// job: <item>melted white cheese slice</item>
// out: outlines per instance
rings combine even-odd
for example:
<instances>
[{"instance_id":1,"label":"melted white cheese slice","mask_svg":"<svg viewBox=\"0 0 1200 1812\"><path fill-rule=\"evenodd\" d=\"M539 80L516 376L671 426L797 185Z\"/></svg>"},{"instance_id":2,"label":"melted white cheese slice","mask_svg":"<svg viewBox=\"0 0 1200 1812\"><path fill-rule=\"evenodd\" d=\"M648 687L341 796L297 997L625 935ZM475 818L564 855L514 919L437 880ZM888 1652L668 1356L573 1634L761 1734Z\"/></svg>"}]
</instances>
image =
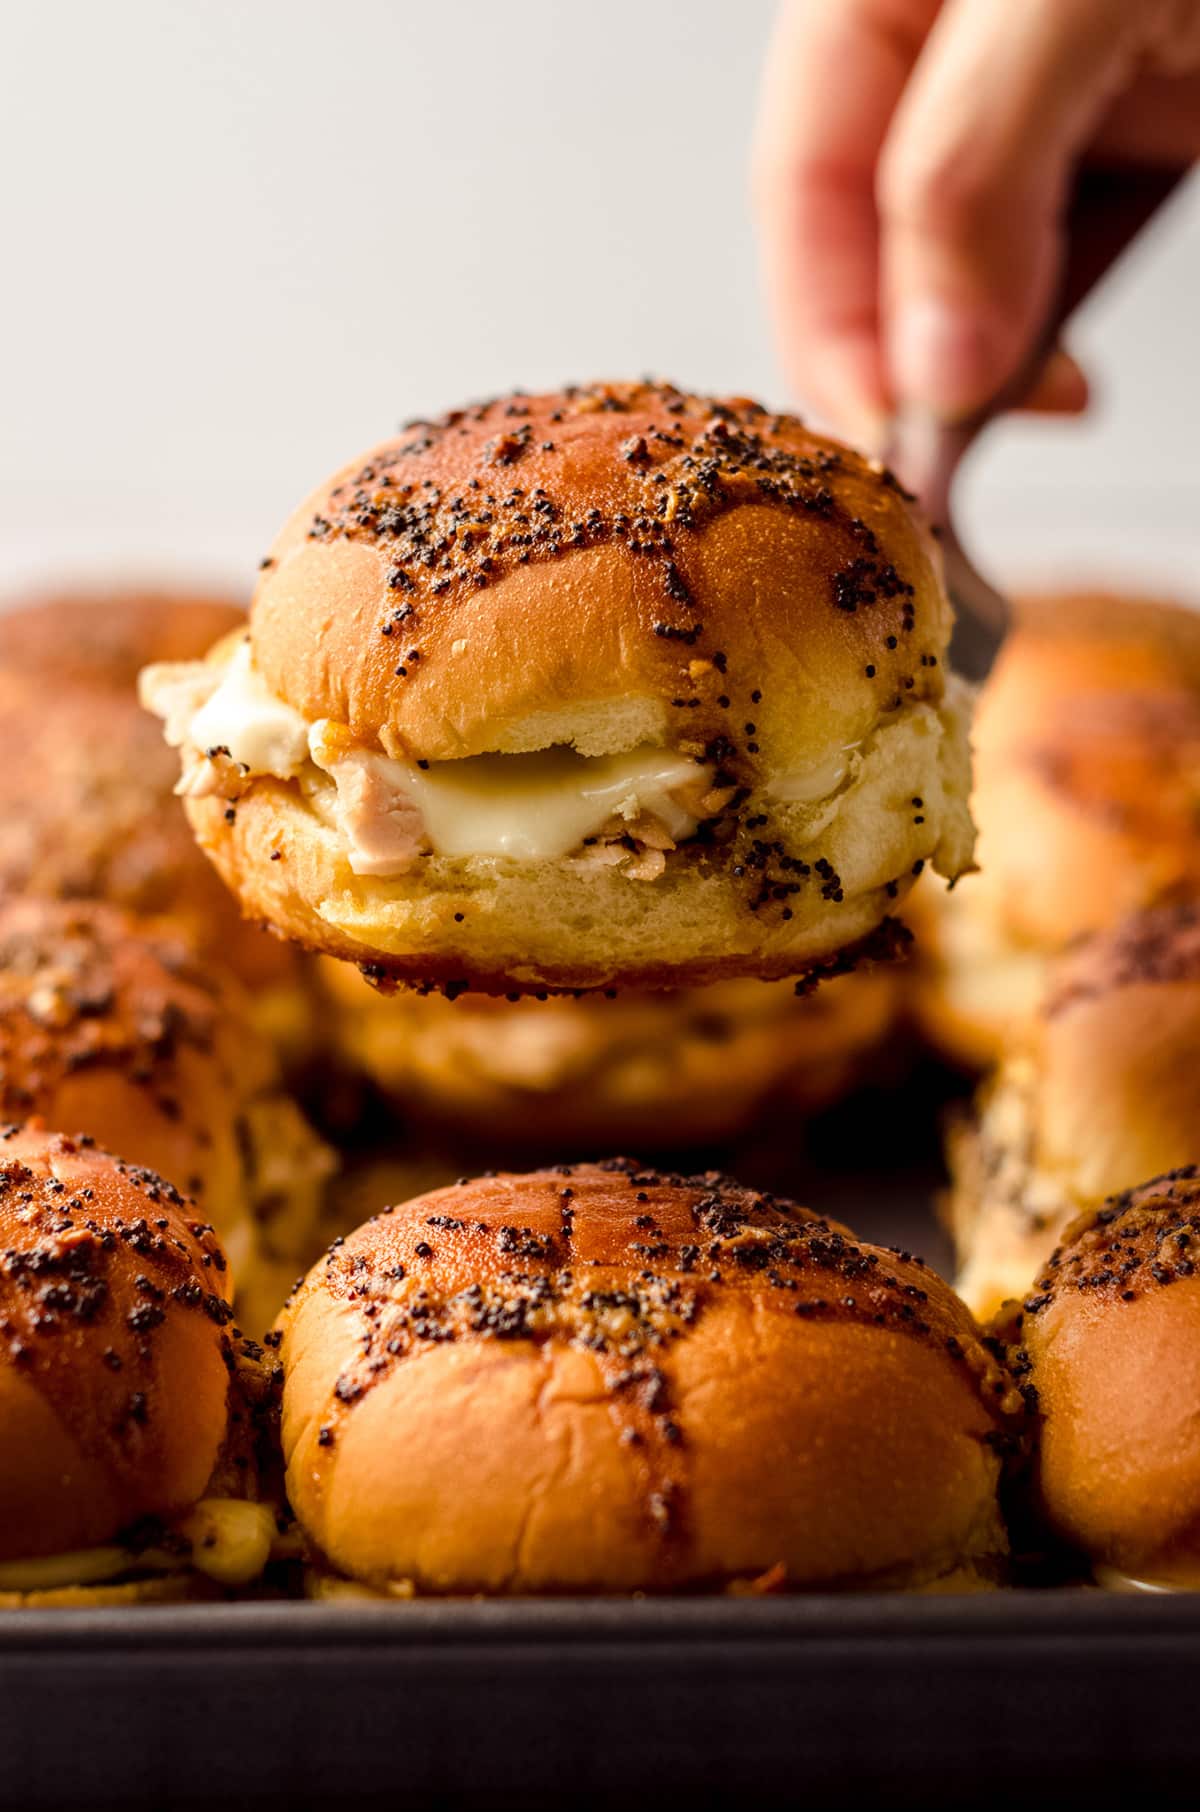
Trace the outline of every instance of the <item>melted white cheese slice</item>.
<instances>
[{"instance_id":1,"label":"melted white cheese slice","mask_svg":"<svg viewBox=\"0 0 1200 1812\"><path fill-rule=\"evenodd\" d=\"M643 812L651 814L675 842L693 835L699 820L677 796L683 787L707 782L710 771L692 759L670 751L645 748L614 756L583 757L564 747L517 755L485 755L429 764L428 768L359 750L348 752L335 725L315 724L309 739L313 760L337 782L342 820L355 872L387 873L372 845L366 814L413 812L418 813L424 836L437 855L446 857L505 856L528 860L555 860L572 853L616 817L632 822ZM363 787L364 770L369 770L372 786ZM398 857L392 872L402 872L403 859Z\"/></svg>"},{"instance_id":2,"label":"melted white cheese slice","mask_svg":"<svg viewBox=\"0 0 1200 1812\"><path fill-rule=\"evenodd\" d=\"M586 837L599 833L613 816L632 821L643 811L649 812L676 842L693 835L698 820L673 796L679 788L706 776L694 760L663 750L637 750L618 756L582 757L568 749L556 748L530 754L481 756L409 769L407 787L422 815L434 851L444 856L505 855L534 860L558 859L578 848Z\"/></svg>"}]
</instances>

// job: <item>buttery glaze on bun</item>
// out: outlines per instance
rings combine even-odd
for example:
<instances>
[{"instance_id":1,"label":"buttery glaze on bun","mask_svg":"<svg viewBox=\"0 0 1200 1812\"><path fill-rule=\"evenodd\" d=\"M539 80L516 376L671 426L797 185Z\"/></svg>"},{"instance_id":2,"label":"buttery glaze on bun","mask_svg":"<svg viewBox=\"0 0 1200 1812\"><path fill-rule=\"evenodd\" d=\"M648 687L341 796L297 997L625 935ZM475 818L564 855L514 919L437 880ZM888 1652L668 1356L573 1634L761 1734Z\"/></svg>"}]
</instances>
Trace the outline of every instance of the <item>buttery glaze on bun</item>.
<instances>
[{"instance_id":1,"label":"buttery glaze on bun","mask_svg":"<svg viewBox=\"0 0 1200 1812\"><path fill-rule=\"evenodd\" d=\"M857 1243L844 1228L710 1173L686 1180L615 1160L463 1182L384 1211L335 1246L302 1284L281 1317L284 1445L290 1501L313 1547L337 1571L381 1591L537 1593L663 1591L760 1579L794 1587L922 1586L949 1577L994 1578L1007 1549L996 1497L1000 1453L1022 1401L955 1295L915 1259Z\"/></svg>"},{"instance_id":2,"label":"buttery glaze on bun","mask_svg":"<svg viewBox=\"0 0 1200 1812\"><path fill-rule=\"evenodd\" d=\"M1078 937L1108 927L1130 912L1168 898L1200 893L1200 614L1186 607L1126 597L1083 594L1027 597L980 698L972 730L979 871L951 890L919 887L910 906L919 957L912 970L917 1018L933 1044L970 1068L985 1068L1036 1008L1048 960Z\"/></svg>"},{"instance_id":3,"label":"buttery glaze on bun","mask_svg":"<svg viewBox=\"0 0 1200 1812\"><path fill-rule=\"evenodd\" d=\"M335 1007L334 1036L345 1060L404 1109L513 1151L560 1140L559 1150L638 1140L644 1148L665 1151L724 1139L744 1129L772 1099L811 1113L829 1105L863 1075L894 1021L898 990L895 969L865 965L797 1000L792 983L727 980L703 989L508 1001L473 993L452 1002L416 991L383 997L348 965L330 960L321 964L321 977Z\"/></svg>"},{"instance_id":4,"label":"buttery glaze on bun","mask_svg":"<svg viewBox=\"0 0 1200 1812\"><path fill-rule=\"evenodd\" d=\"M951 876L971 863L966 726L943 665L951 618L932 543L886 472L746 400L718 401L651 384L611 384L503 399L417 424L339 472L300 508L271 550L253 602L249 642L223 644L204 666L158 666L143 678L143 696L183 750L185 802L198 838L247 910L306 945L364 966L373 976L501 992L706 982L728 976L799 974L872 935L927 861Z\"/></svg>"},{"instance_id":5,"label":"buttery glaze on bun","mask_svg":"<svg viewBox=\"0 0 1200 1812\"><path fill-rule=\"evenodd\" d=\"M33 1127L5 1127L0 1135L0 1592L19 1563L106 1545L147 1517L169 1517L196 1505L214 1476L228 1435L231 1357L229 1277L221 1247L193 1204L156 1174L113 1158L86 1140Z\"/></svg>"},{"instance_id":6,"label":"buttery glaze on bun","mask_svg":"<svg viewBox=\"0 0 1200 1812\"><path fill-rule=\"evenodd\" d=\"M1041 1513L1057 1535L1089 1559L1104 1583L1200 1588L1200 1171L1190 1165L1118 1196L1074 1223L1038 1278L1018 1323L1016 1367L1036 1389L1038 1434L1034 1477Z\"/></svg>"},{"instance_id":7,"label":"buttery glaze on bun","mask_svg":"<svg viewBox=\"0 0 1200 1812\"><path fill-rule=\"evenodd\" d=\"M0 610L0 666L51 682L104 686L133 697L140 668L154 661L184 661L200 657L218 639L245 624L245 605L201 593L154 591L117 585L42 594Z\"/></svg>"},{"instance_id":8,"label":"buttery glaze on bun","mask_svg":"<svg viewBox=\"0 0 1200 1812\"><path fill-rule=\"evenodd\" d=\"M1143 1178L1200 1158L1200 904L1178 903L1134 915L1115 929L1088 940L1050 967L1048 989L1041 1009L991 1081L983 1085L973 1123L960 1126L950 1140L954 1185L949 1211L961 1262L958 1287L975 1312L986 1317L1006 1298L1026 1294L1038 1269L1074 1217Z\"/></svg>"},{"instance_id":9,"label":"buttery glaze on bun","mask_svg":"<svg viewBox=\"0 0 1200 1812\"><path fill-rule=\"evenodd\" d=\"M0 903L0 1120L20 1120L36 1114L57 1131L82 1129L126 1160L164 1174L218 1227L229 1252L247 1325L266 1328L299 1264L313 1256L323 1185L333 1160L283 1091L273 1052L247 1023L241 993L198 960L185 938L99 903L18 898Z\"/></svg>"}]
</instances>

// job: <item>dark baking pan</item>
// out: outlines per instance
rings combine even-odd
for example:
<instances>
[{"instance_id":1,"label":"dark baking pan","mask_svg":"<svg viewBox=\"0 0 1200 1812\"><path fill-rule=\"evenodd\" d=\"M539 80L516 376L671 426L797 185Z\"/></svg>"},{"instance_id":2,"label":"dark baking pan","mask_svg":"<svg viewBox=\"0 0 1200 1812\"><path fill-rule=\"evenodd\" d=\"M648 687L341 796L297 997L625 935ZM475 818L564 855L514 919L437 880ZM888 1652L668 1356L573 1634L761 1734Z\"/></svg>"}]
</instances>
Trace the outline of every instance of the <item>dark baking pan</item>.
<instances>
[{"instance_id":1,"label":"dark baking pan","mask_svg":"<svg viewBox=\"0 0 1200 1812\"><path fill-rule=\"evenodd\" d=\"M982 1807L1019 1793L1030 1807L1194 1802L1200 1754L1200 1599L1047 1590L959 1598L881 1597L309 1606L300 1604L17 1614L0 1621L0 1801L6 1807L439 1807L511 1808L770 1806Z\"/></svg>"}]
</instances>

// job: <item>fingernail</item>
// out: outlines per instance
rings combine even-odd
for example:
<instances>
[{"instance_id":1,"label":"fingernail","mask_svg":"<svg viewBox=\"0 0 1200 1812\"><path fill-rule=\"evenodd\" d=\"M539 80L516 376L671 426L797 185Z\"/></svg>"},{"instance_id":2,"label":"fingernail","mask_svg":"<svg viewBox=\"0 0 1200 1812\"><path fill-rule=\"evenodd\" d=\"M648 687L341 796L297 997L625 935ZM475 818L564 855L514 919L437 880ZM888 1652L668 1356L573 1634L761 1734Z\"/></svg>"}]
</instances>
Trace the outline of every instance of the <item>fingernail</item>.
<instances>
[{"instance_id":1,"label":"fingernail","mask_svg":"<svg viewBox=\"0 0 1200 1812\"><path fill-rule=\"evenodd\" d=\"M883 412L846 398L833 410L818 411L817 426L825 429L833 436L868 458L882 458L888 443L889 417Z\"/></svg>"},{"instance_id":2,"label":"fingernail","mask_svg":"<svg viewBox=\"0 0 1200 1812\"><path fill-rule=\"evenodd\" d=\"M844 437L855 449L868 458L875 459L883 457L888 442L890 425L888 416L882 411L860 410L847 419L843 432Z\"/></svg>"},{"instance_id":3,"label":"fingernail","mask_svg":"<svg viewBox=\"0 0 1200 1812\"><path fill-rule=\"evenodd\" d=\"M892 384L901 403L929 411L941 420L954 420L985 405L993 387L994 353L991 340L977 316L930 296L899 304L889 335L889 358Z\"/></svg>"}]
</instances>

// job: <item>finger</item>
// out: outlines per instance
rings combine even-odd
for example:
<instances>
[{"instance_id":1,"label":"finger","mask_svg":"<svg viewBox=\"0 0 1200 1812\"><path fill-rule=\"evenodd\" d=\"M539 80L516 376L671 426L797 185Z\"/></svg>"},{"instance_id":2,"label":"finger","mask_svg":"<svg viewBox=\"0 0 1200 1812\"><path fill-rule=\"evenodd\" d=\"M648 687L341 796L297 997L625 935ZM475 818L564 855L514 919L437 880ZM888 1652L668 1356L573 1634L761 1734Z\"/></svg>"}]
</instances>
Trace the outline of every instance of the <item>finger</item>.
<instances>
[{"instance_id":1,"label":"finger","mask_svg":"<svg viewBox=\"0 0 1200 1812\"><path fill-rule=\"evenodd\" d=\"M888 404L879 336L877 220L874 187L876 162L890 119L937 6L937 0L792 0L781 8L766 62L752 166L765 280L785 372L794 391L858 444L870 445L882 439Z\"/></svg>"},{"instance_id":2,"label":"finger","mask_svg":"<svg viewBox=\"0 0 1200 1812\"><path fill-rule=\"evenodd\" d=\"M980 409L1012 378L1049 311L1062 252L1060 221L1073 166L1093 130L1130 77L1140 50L1142 9L1109 0L948 0L927 39L880 156L879 186L885 348L891 383L902 402L950 419Z\"/></svg>"}]
</instances>

